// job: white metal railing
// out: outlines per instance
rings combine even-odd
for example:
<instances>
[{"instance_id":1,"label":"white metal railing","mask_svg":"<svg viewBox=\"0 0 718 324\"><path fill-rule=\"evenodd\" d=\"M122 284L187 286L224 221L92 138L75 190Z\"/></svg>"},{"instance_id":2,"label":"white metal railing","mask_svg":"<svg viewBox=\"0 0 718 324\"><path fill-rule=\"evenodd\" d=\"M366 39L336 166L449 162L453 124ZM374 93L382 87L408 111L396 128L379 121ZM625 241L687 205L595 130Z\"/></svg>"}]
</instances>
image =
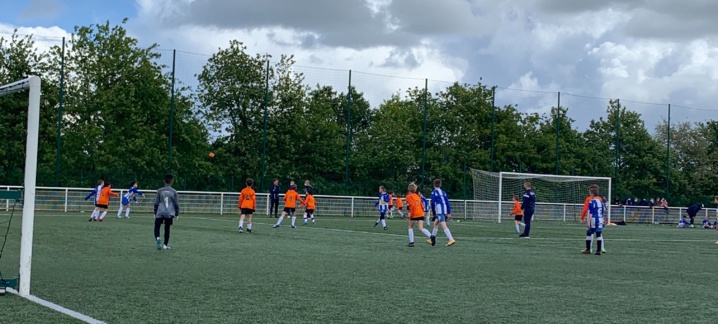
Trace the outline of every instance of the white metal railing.
<instances>
[{"instance_id":1,"label":"white metal railing","mask_svg":"<svg viewBox=\"0 0 718 324\"><path fill-rule=\"evenodd\" d=\"M92 190L87 188L37 187L35 210L45 212L79 213L92 211L93 207L92 200L85 201L84 197ZM179 191L181 212L193 214L238 214L237 204L240 192L213 192ZM331 196L317 195L317 210L314 215L321 216L371 217L377 217L378 211L374 204L378 197L342 196ZM641 206L611 206L610 218L612 222L623 221L629 223L677 223L686 210L682 207L664 209ZM503 220L497 218L498 201L462 200L451 200L452 206L453 218L478 221L499 222ZM573 204L543 203L537 202L534 221L579 222L583 204ZM138 197L138 203L132 203L132 214L152 214L156 190L141 190L146 197ZM257 193L257 213L267 215L270 209L269 193ZM511 221L509 214L513 206L512 202L501 202L501 214L504 221ZM110 215L117 212L120 202L119 197L111 197L110 202ZM714 208L702 210L698 217L702 218L716 212ZM0 186L0 190L21 190L21 186ZM12 201L6 200L3 205L6 212L12 205ZM126 193L127 189L114 188L121 195Z\"/></svg>"}]
</instances>

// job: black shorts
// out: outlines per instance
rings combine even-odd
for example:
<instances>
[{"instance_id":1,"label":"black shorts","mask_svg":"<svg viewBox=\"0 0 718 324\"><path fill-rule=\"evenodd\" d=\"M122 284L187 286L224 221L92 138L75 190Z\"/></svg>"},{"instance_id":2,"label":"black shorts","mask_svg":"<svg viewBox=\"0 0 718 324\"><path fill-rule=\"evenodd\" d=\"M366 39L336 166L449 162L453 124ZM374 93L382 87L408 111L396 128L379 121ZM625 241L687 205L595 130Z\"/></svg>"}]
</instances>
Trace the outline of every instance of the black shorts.
<instances>
[{"instance_id":1,"label":"black shorts","mask_svg":"<svg viewBox=\"0 0 718 324\"><path fill-rule=\"evenodd\" d=\"M294 215L296 209L294 208L290 208L286 207L283 209L283 213L284 212L290 215Z\"/></svg>"},{"instance_id":2,"label":"black shorts","mask_svg":"<svg viewBox=\"0 0 718 324\"><path fill-rule=\"evenodd\" d=\"M164 223L165 225L169 226L173 225L174 216L173 218L166 218L162 217L164 218L155 218L155 222L156 224L160 224Z\"/></svg>"},{"instance_id":3,"label":"black shorts","mask_svg":"<svg viewBox=\"0 0 718 324\"><path fill-rule=\"evenodd\" d=\"M108 205L104 204L95 204L95 207L104 209L108 209Z\"/></svg>"},{"instance_id":4,"label":"black shorts","mask_svg":"<svg viewBox=\"0 0 718 324\"><path fill-rule=\"evenodd\" d=\"M523 216L521 215L516 215L515 217L515 221L521 221L523 220Z\"/></svg>"},{"instance_id":5,"label":"black shorts","mask_svg":"<svg viewBox=\"0 0 718 324\"><path fill-rule=\"evenodd\" d=\"M418 217L413 217L409 218L410 220L415 221L423 221L425 220L425 216L422 216Z\"/></svg>"},{"instance_id":6,"label":"black shorts","mask_svg":"<svg viewBox=\"0 0 718 324\"><path fill-rule=\"evenodd\" d=\"M313 216L313 214L315 210L311 209L306 209L306 211L305 211L308 217L309 216Z\"/></svg>"},{"instance_id":7,"label":"black shorts","mask_svg":"<svg viewBox=\"0 0 718 324\"><path fill-rule=\"evenodd\" d=\"M403 207L398 207L398 210L401 210L399 211L403 210Z\"/></svg>"},{"instance_id":8,"label":"black shorts","mask_svg":"<svg viewBox=\"0 0 718 324\"><path fill-rule=\"evenodd\" d=\"M253 209L241 208L241 214L244 215L251 215L256 211Z\"/></svg>"}]
</instances>

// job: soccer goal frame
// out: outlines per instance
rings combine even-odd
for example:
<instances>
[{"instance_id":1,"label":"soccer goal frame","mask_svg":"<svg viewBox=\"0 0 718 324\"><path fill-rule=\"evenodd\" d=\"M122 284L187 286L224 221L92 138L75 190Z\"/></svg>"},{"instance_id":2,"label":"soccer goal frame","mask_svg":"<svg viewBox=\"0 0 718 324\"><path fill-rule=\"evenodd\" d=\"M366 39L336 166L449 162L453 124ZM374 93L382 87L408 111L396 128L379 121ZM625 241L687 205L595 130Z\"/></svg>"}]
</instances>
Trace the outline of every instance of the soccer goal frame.
<instances>
[{"instance_id":1,"label":"soccer goal frame","mask_svg":"<svg viewBox=\"0 0 718 324\"><path fill-rule=\"evenodd\" d=\"M611 223L611 207L610 200L612 196L612 183L610 177L599 177L577 176L556 175L527 173L507 172L498 172L498 213L497 218L499 223L501 223L502 216L501 209L503 203L503 181L506 176L513 176L516 178L527 178L527 182L531 178L539 178L562 179L569 181L582 181L599 180L608 182L608 188L606 198L609 201L606 203L608 223Z\"/></svg>"},{"instance_id":2,"label":"soccer goal frame","mask_svg":"<svg viewBox=\"0 0 718 324\"><path fill-rule=\"evenodd\" d=\"M5 85L0 85L0 96L2 96L24 91L29 90L28 118L26 146L26 156L24 178L24 186L20 257L19 272L19 296L26 297L30 295L33 233L34 229L34 215L36 191L36 180L40 114L41 80L38 76L29 76L28 78Z\"/></svg>"}]
</instances>

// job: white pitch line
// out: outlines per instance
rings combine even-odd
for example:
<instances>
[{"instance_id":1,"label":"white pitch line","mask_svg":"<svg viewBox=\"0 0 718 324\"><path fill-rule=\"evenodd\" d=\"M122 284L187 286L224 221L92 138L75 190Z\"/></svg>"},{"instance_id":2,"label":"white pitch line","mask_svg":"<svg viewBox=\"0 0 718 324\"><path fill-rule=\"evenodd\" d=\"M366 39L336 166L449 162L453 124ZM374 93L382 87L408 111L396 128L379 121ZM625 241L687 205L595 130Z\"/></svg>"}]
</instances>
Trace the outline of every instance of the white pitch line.
<instances>
[{"instance_id":1,"label":"white pitch line","mask_svg":"<svg viewBox=\"0 0 718 324\"><path fill-rule=\"evenodd\" d=\"M66 308L62 306L56 304L33 295L25 296L20 296L18 292L11 288L7 288L7 291L13 294L17 295L26 299L64 314L84 322L94 324L107 324L104 322L80 313Z\"/></svg>"},{"instance_id":2,"label":"white pitch line","mask_svg":"<svg viewBox=\"0 0 718 324\"><path fill-rule=\"evenodd\" d=\"M658 243L662 242L671 243L681 243L706 242L706 240L690 239L655 240L616 238L609 238L610 241L629 242L649 242ZM304 226L303 228L318 230L331 231L335 232L356 233L391 236L405 237L407 235L377 232L369 232L352 230ZM478 237L458 237L462 240L477 241L506 240L519 240L518 238L506 237L486 237L482 238ZM565 238L535 237L527 240L553 241L583 241L584 236L579 235L577 239ZM236 222L235 220L200 217L186 216L185 218L223 222ZM255 222L255 224L270 225L274 225L269 223ZM463 224L458 226L470 225L468 224Z\"/></svg>"}]
</instances>

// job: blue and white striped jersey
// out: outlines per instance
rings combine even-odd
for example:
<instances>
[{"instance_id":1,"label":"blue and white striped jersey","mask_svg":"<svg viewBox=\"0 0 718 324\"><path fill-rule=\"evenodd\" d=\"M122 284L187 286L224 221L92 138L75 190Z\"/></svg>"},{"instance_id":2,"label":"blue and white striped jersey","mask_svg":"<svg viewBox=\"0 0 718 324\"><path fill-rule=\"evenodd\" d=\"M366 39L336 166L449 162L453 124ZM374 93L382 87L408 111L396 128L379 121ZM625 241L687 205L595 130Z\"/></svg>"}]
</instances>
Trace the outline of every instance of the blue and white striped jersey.
<instances>
[{"instance_id":1,"label":"blue and white striped jersey","mask_svg":"<svg viewBox=\"0 0 718 324\"><path fill-rule=\"evenodd\" d=\"M132 198L134 198L134 201L137 201L137 199L135 196L135 194L137 194L141 196L144 196L143 193L136 188L135 187L131 187L128 191L123 197L128 201Z\"/></svg>"},{"instance_id":2,"label":"blue and white striped jersey","mask_svg":"<svg viewBox=\"0 0 718 324\"><path fill-rule=\"evenodd\" d=\"M600 197L595 197L589 202L588 209L589 214L591 218L589 220L589 229L595 229L598 233L603 229L604 225L604 206L603 202Z\"/></svg>"},{"instance_id":3,"label":"blue and white striped jersey","mask_svg":"<svg viewBox=\"0 0 718 324\"><path fill-rule=\"evenodd\" d=\"M430 204L429 200L422 195L420 197L422 201L423 207L424 212L429 212L430 208Z\"/></svg>"},{"instance_id":4,"label":"blue and white striped jersey","mask_svg":"<svg viewBox=\"0 0 718 324\"><path fill-rule=\"evenodd\" d=\"M376 202L374 206L379 206L379 212L381 213L385 213L388 211L389 197L388 193L381 193L380 192L378 201Z\"/></svg>"},{"instance_id":5,"label":"blue and white striped jersey","mask_svg":"<svg viewBox=\"0 0 718 324\"><path fill-rule=\"evenodd\" d=\"M436 215L444 215L451 214L451 208L448 197L445 191L441 189L434 189L431 195L431 205Z\"/></svg>"},{"instance_id":6,"label":"blue and white striped jersey","mask_svg":"<svg viewBox=\"0 0 718 324\"><path fill-rule=\"evenodd\" d=\"M98 185L97 187L93 189L93 190L90 194L85 197L85 200L87 200L94 195L95 197L94 201L96 205L100 195L100 193L103 187L103 185Z\"/></svg>"}]
</instances>

